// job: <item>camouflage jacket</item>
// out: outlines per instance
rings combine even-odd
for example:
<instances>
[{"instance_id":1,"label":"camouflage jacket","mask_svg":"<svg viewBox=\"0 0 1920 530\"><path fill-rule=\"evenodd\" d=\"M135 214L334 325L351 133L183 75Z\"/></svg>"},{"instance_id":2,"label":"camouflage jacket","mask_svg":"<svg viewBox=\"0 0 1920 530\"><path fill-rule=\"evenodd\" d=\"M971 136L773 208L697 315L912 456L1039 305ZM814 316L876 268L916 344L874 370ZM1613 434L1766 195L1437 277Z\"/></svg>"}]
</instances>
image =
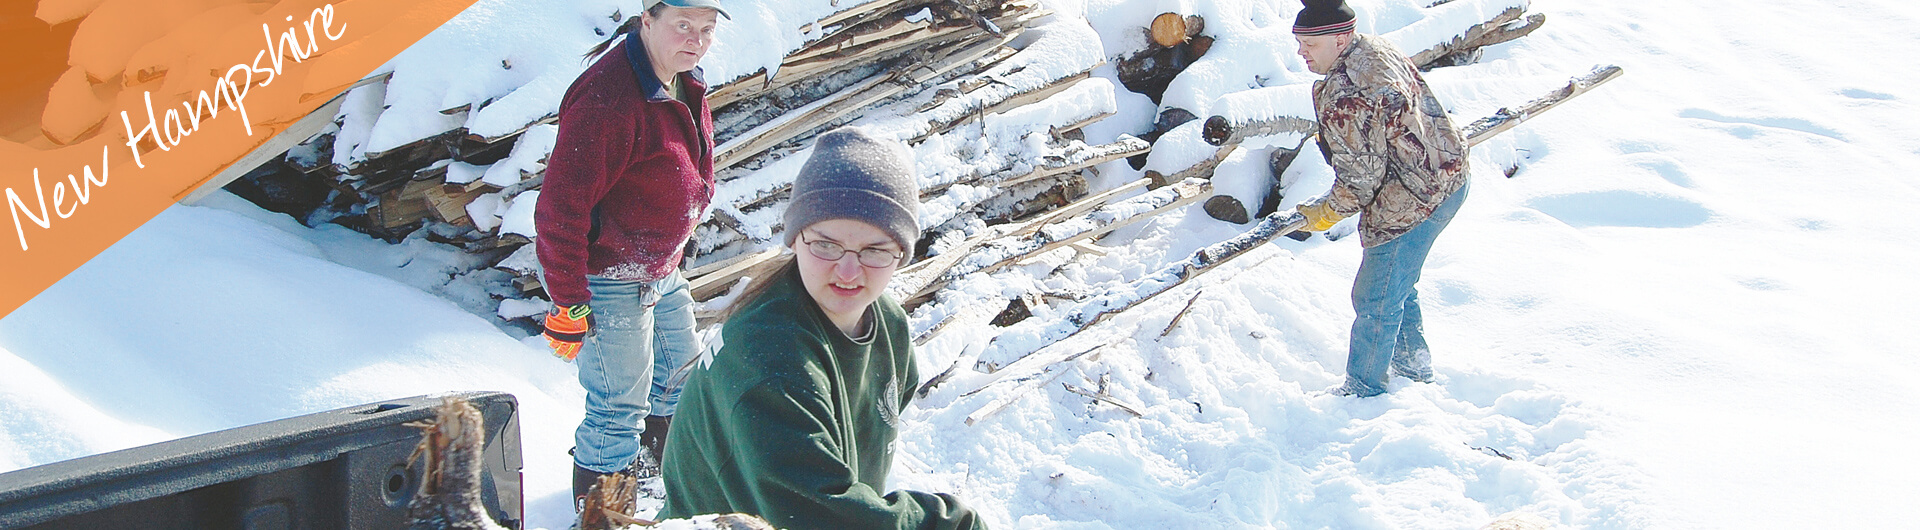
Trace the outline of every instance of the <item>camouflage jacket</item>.
<instances>
[{"instance_id":1,"label":"camouflage jacket","mask_svg":"<svg viewBox=\"0 0 1920 530\"><path fill-rule=\"evenodd\" d=\"M1343 217L1359 213L1363 247L1372 247L1392 240L1426 220L1467 179L1466 143L1411 62L1387 42L1358 33L1352 45L1342 53L1324 79L1315 82L1313 96L1320 129L1320 148L1335 172L1336 181L1327 195L1313 201L1326 201Z\"/></svg>"}]
</instances>

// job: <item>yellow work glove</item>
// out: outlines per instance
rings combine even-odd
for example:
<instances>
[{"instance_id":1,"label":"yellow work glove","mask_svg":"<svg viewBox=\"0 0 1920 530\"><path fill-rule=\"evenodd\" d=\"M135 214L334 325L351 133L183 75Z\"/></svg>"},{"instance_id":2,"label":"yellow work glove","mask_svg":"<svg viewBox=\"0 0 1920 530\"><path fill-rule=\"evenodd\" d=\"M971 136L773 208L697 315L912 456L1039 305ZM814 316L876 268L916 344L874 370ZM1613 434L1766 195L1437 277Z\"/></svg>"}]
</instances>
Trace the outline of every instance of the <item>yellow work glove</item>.
<instances>
[{"instance_id":1,"label":"yellow work glove","mask_svg":"<svg viewBox=\"0 0 1920 530\"><path fill-rule=\"evenodd\" d=\"M556 304L547 314L544 323L544 334L554 355L570 363L577 357L583 341L591 327L593 319L589 306L585 304L566 306Z\"/></svg>"},{"instance_id":2,"label":"yellow work glove","mask_svg":"<svg viewBox=\"0 0 1920 530\"><path fill-rule=\"evenodd\" d=\"M1303 230L1318 232L1327 230L1344 218L1335 211L1327 201L1319 201L1299 204L1295 209L1306 218L1307 223Z\"/></svg>"}]
</instances>

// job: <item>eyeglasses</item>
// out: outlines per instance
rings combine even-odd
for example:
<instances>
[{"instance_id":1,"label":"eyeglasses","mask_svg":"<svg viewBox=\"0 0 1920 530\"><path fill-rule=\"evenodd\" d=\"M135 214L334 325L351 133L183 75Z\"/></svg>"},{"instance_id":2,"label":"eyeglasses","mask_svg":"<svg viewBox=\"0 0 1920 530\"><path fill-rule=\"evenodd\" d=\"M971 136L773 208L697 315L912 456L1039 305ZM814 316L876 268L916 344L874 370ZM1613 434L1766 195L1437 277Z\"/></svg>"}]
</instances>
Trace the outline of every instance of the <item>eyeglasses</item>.
<instances>
[{"instance_id":1,"label":"eyeglasses","mask_svg":"<svg viewBox=\"0 0 1920 530\"><path fill-rule=\"evenodd\" d=\"M857 260L861 265L871 268L884 268L897 265L900 259L904 256L904 252L891 251L886 249L869 247L857 251L847 248L839 243L828 240L808 240L803 234L800 240L806 244L811 254L821 260L837 262L849 253L857 253Z\"/></svg>"}]
</instances>

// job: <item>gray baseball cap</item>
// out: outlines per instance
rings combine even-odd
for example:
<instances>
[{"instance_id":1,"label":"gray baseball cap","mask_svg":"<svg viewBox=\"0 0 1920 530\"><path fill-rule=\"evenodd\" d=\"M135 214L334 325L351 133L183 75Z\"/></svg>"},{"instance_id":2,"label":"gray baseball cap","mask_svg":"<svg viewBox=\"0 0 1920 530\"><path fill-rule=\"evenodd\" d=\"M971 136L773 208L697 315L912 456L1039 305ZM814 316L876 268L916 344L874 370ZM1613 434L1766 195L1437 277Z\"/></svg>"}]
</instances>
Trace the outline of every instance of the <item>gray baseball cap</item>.
<instances>
[{"instance_id":1,"label":"gray baseball cap","mask_svg":"<svg viewBox=\"0 0 1920 530\"><path fill-rule=\"evenodd\" d=\"M684 8L701 8L712 9L716 11L722 16L731 20L731 16L722 6L720 0L649 0L646 5L649 10L655 5L663 3L671 7Z\"/></svg>"}]
</instances>

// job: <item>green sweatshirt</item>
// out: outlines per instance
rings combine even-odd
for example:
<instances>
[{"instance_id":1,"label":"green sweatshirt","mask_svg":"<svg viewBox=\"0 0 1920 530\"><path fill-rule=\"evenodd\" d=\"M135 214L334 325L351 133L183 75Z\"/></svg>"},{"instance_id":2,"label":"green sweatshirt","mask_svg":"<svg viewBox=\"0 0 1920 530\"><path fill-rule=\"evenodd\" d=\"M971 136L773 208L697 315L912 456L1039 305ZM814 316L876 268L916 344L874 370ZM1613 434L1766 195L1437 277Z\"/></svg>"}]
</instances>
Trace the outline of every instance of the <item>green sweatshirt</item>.
<instances>
[{"instance_id":1,"label":"green sweatshirt","mask_svg":"<svg viewBox=\"0 0 1920 530\"><path fill-rule=\"evenodd\" d=\"M722 343L710 366L693 374L684 389L666 447L663 469L667 499L663 519L715 513L751 513L785 529L963 529L986 528L975 513L950 495L885 490L899 416L918 382L904 309L885 296L868 309L873 326L868 342L857 343L833 326L803 288L796 268L789 266L776 282L728 320L722 332Z\"/></svg>"}]
</instances>

